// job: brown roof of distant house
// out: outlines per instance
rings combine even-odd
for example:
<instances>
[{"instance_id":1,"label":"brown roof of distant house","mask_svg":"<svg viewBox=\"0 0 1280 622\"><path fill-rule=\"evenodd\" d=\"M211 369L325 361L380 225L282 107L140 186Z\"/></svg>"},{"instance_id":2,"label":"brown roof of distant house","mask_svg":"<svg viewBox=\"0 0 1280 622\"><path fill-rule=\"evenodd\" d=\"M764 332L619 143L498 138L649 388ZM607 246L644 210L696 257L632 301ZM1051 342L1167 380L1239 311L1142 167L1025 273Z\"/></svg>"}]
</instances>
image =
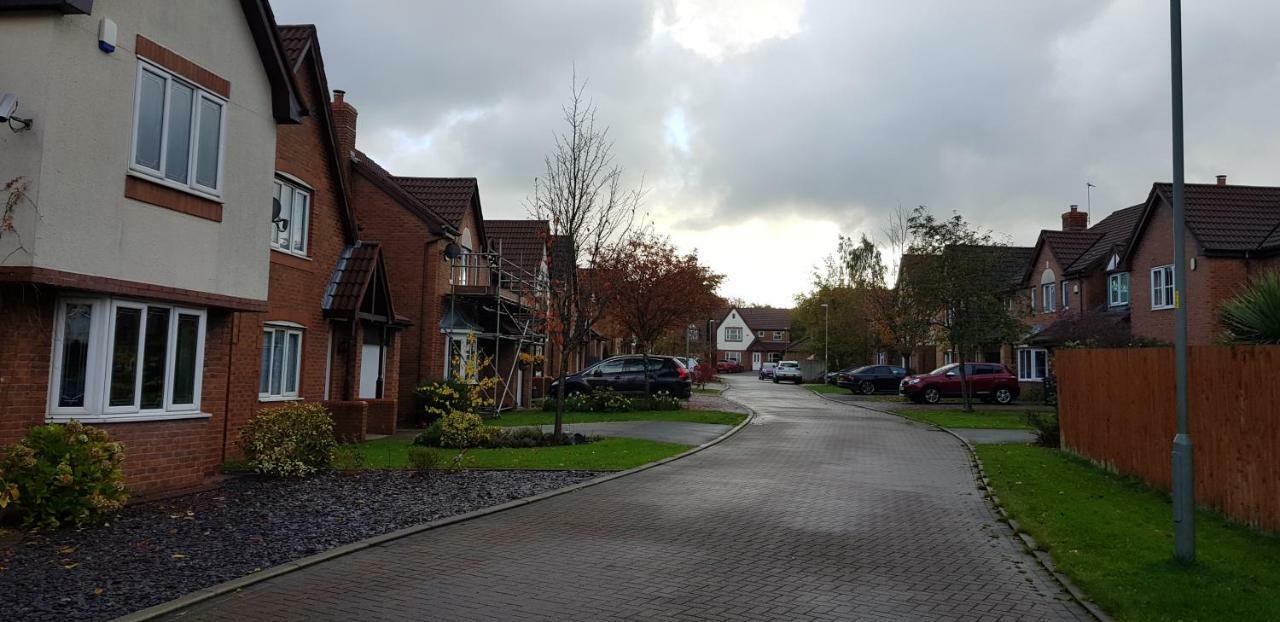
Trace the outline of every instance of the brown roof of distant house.
<instances>
[{"instance_id":1,"label":"brown roof of distant house","mask_svg":"<svg viewBox=\"0 0 1280 622\"><path fill-rule=\"evenodd\" d=\"M550 231L549 222L545 220L485 220L484 226L489 239L491 248L495 251L501 250L502 257L514 264L530 276L535 276L539 273L546 255Z\"/></svg>"},{"instance_id":2,"label":"brown roof of distant house","mask_svg":"<svg viewBox=\"0 0 1280 622\"><path fill-rule=\"evenodd\" d=\"M995 280L1007 284L1011 287L1018 285L1022 280L1027 267L1034 257L1035 248L1029 247L1020 247L996 245L955 245L947 248L951 252L973 253L980 257L985 266L989 266L989 270Z\"/></svg>"},{"instance_id":3,"label":"brown roof of distant house","mask_svg":"<svg viewBox=\"0 0 1280 622\"><path fill-rule=\"evenodd\" d=\"M1066 231L1046 230L1041 233L1042 240L1049 245L1053 255L1057 260L1060 267L1070 266L1083 255L1103 237L1101 233L1089 231Z\"/></svg>"},{"instance_id":4,"label":"brown roof of distant house","mask_svg":"<svg viewBox=\"0 0 1280 622\"><path fill-rule=\"evenodd\" d=\"M1069 265L1064 268L1065 274L1075 274L1094 268L1097 263L1104 260L1115 248L1127 246L1142 212L1143 205L1137 205L1117 210L1087 230L1091 233L1097 233L1100 237L1096 242Z\"/></svg>"},{"instance_id":5,"label":"brown roof of distant house","mask_svg":"<svg viewBox=\"0 0 1280 622\"><path fill-rule=\"evenodd\" d=\"M450 178L434 177L409 177L395 176L395 181L416 198L456 228L461 228L461 220L474 201L478 204L478 183L475 177Z\"/></svg>"},{"instance_id":6,"label":"brown roof of distant house","mask_svg":"<svg viewBox=\"0 0 1280 622\"><path fill-rule=\"evenodd\" d=\"M435 212L397 182L397 178L391 174L366 154L357 149L354 153L353 168L364 176L393 198L406 209L417 216L434 231L440 231L444 229L450 229L451 225L441 216Z\"/></svg>"},{"instance_id":7,"label":"brown roof of distant house","mask_svg":"<svg viewBox=\"0 0 1280 622\"><path fill-rule=\"evenodd\" d=\"M791 309L762 307L760 308L742 308L736 309L739 315L751 330L789 330L791 326Z\"/></svg>"},{"instance_id":8,"label":"brown roof of distant house","mask_svg":"<svg viewBox=\"0 0 1280 622\"><path fill-rule=\"evenodd\" d=\"M1186 225L1203 247L1209 251L1239 252L1280 250L1280 239L1277 235L1277 229L1280 225L1280 187L1203 184L1186 184L1184 193ZM1151 197L1160 196L1167 204L1172 205L1172 186L1168 183L1155 183L1152 188ZM1143 223L1150 217L1144 212ZM1152 207L1150 199L1147 205L1149 211Z\"/></svg>"},{"instance_id":9,"label":"brown roof of distant house","mask_svg":"<svg viewBox=\"0 0 1280 622\"><path fill-rule=\"evenodd\" d=\"M306 24L304 25L280 25L278 29L283 46L289 62L296 72L296 67L316 33L315 25Z\"/></svg>"}]
</instances>

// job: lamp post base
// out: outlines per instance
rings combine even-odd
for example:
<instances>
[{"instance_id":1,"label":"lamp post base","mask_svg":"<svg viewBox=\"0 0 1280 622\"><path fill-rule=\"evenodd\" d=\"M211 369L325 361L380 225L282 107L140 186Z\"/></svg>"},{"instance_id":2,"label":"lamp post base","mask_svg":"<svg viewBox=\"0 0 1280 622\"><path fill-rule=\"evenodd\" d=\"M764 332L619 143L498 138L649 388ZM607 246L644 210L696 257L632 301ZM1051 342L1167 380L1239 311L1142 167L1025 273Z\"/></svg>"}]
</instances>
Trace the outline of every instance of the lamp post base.
<instances>
[{"instance_id":1,"label":"lamp post base","mask_svg":"<svg viewBox=\"0 0 1280 622\"><path fill-rule=\"evenodd\" d=\"M1172 496L1175 534L1175 558L1182 563L1190 563L1195 561L1195 517L1193 461L1193 449L1190 436L1186 434L1177 434L1173 442L1172 457Z\"/></svg>"}]
</instances>

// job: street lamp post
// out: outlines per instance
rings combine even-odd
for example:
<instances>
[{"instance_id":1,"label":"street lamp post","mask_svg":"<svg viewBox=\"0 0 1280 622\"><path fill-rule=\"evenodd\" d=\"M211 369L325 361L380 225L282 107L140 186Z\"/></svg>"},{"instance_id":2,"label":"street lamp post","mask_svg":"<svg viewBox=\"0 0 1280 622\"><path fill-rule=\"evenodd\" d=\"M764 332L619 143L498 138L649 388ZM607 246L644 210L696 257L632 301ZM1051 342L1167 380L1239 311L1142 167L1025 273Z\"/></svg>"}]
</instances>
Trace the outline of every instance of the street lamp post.
<instances>
[{"instance_id":1,"label":"street lamp post","mask_svg":"<svg viewBox=\"0 0 1280 622\"><path fill-rule=\"evenodd\" d=\"M826 379L825 374L830 371L829 360L829 303L822 303L822 308L824 308L824 383Z\"/></svg>"},{"instance_id":2,"label":"street lamp post","mask_svg":"<svg viewBox=\"0 0 1280 622\"><path fill-rule=\"evenodd\" d=\"M1195 555L1193 446L1190 437L1187 398L1187 322L1185 292L1185 270L1184 161L1181 13L1180 0L1170 0L1172 103L1172 203L1174 238L1175 376L1177 432L1173 440L1172 455L1172 486L1175 558L1184 563L1194 562Z\"/></svg>"}]
</instances>

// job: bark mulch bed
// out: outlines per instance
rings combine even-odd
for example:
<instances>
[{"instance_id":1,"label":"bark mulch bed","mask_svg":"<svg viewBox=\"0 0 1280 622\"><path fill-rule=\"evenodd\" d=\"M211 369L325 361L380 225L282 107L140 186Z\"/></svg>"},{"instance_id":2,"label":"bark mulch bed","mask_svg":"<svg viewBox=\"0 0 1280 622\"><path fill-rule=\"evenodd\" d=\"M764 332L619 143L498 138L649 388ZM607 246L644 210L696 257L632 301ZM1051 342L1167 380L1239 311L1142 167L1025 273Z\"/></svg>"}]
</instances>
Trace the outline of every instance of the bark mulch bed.
<instances>
[{"instance_id":1,"label":"bark mulch bed","mask_svg":"<svg viewBox=\"0 0 1280 622\"><path fill-rule=\"evenodd\" d=\"M249 476L229 480L220 489L129 507L108 525L81 530L65 530L43 534L22 534L0 539L0 620L106 620L157 604L212 585L376 535L568 486L597 476L592 472L519 471L470 471L424 475L402 471L369 471L351 475L327 475L305 480L275 480Z\"/></svg>"}]
</instances>

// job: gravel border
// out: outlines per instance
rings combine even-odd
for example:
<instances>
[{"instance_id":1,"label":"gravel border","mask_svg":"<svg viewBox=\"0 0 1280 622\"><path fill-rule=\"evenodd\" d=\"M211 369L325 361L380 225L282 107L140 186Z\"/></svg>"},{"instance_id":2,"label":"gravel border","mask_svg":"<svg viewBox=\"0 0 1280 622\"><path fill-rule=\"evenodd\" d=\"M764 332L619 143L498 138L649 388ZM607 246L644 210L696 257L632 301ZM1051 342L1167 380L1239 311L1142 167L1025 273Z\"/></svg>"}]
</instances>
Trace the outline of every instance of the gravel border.
<instances>
[{"instance_id":1,"label":"gravel border","mask_svg":"<svg viewBox=\"0 0 1280 622\"><path fill-rule=\"evenodd\" d=\"M232 478L216 489L127 507L110 524L81 530L60 530L46 534L24 533L0 543L0 619L29 620L102 620L124 615L241 577L255 578L290 562L404 528L501 505L581 483L600 474L586 471L472 471L423 475L408 471L366 471L354 474L327 474L304 480L283 480L249 476Z\"/></svg>"}]
</instances>

